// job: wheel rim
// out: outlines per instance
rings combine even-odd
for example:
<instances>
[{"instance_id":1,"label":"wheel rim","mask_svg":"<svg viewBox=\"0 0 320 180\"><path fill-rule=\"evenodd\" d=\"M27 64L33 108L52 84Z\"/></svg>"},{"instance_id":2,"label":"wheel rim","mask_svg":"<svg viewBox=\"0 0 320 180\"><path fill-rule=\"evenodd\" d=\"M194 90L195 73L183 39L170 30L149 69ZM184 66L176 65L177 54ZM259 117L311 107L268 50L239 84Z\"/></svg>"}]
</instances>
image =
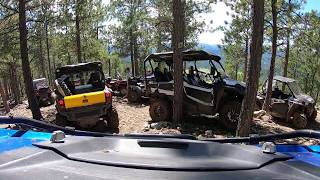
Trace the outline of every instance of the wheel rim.
<instances>
[{"instance_id":1,"label":"wheel rim","mask_svg":"<svg viewBox=\"0 0 320 180\"><path fill-rule=\"evenodd\" d=\"M239 114L237 109L233 108L232 109L231 108L227 114L228 120L233 123L236 123L239 119Z\"/></svg>"},{"instance_id":2,"label":"wheel rim","mask_svg":"<svg viewBox=\"0 0 320 180\"><path fill-rule=\"evenodd\" d=\"M156 117L160 118L162 113L163 113L163 112L162 108L163 109L160 105L155 108L155 113Z\"/></svg>"},{"instance_id":3,"label":"wheel rim","mask_svg":"<svg viewBox=\"0 0 320 180\"><path fill-rule=\"evenodd\" d=\"M166 112L165 107L161 106L162 105L157 105L154 110L154 115L155 113L156 119L158 119L159 121L163 121L166 114Z\"/></svg>"},{"instance_id":4,"label":"wheel rim","mask_svg":"<svg viewBox=\"0 0 320 180\"><path fill-rule=\"evenodd\" d=\"M120 91L121 95L126 95L127 94L127 90L125 89L121 89Z\"/></svg>"},{"instance_id":5,"label":"wheel rim","mask_svg":"<svg viewBox=\"0 0 320 180\"><path fill-rule=\"evenodd\" d=\"M131 92L130 95L130 97L132 101L136 101L137 97L136 93L135 92Z\"/></svg>"}]
</instances>

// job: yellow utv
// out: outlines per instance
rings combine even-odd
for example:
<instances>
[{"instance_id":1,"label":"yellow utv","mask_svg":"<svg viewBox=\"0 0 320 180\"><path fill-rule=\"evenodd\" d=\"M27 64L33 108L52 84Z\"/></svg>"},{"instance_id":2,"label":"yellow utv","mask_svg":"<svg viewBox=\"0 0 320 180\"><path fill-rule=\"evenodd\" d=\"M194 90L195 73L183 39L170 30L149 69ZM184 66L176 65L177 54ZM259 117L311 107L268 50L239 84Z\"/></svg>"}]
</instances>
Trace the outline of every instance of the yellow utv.
<instances>
[{"instance_id":1,"label":"yellow utv","mask_svg":"<svg viewBox=\"0 0 320 180\"><path fill-rule=\"evenodd\" d=\"M60 126L67 126L78 127L82 129L88 129L96 131L102 131L107 130L118 131L119 120L116 110L112 105L112 95L109 89L105 85L105 79L101 62L91 62L87 63L83 63L72 65L67 65L56 69L55 73L56 77L55 81L56 91L55 89L56 99L56 107L57 111L55 123Z\"/></svg>"}]
</instances>

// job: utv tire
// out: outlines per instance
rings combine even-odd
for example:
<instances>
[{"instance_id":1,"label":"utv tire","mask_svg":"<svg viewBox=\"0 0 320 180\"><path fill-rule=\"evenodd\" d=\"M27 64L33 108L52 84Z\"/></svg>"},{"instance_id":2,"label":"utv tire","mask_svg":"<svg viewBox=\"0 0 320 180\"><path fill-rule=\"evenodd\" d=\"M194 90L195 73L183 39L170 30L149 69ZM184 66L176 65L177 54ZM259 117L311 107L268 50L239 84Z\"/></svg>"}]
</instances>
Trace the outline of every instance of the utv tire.
<instances>
[{"instance_id":1,"label":"utv tire","mask_svg":"<svg viewBox=\"0 0 320 180\"><path fill-rule=\"evenodd\" d=\"M105 121L103 120L99 120L96 124L92 129L92 131L99 132L106 132L107 130L107 126Z\"/></svg>"},{"instance_id":2,"label":"utv tire","mask_svg":"<svg viewBox=\"0 0 320 180\"><path fill-rule=\"evenodd\" d=\"M128 97L127 97L129 102L132 103L139 102L141 98L141 90L137 88L133 88L131 89L130 89L128 93Z\"/></svg>"},{"instance_id":3,"label":"utv tire","mask_svg":"<svg viewBox=\"0 0 320 180\"><path fill-rule=\"evenodd\" d=\"M170 103L167 101L158 99L153 102L151 102L149 109L149 113L153 122L167 121L171 121L172 119L172 107Z\"/></svg>"},{"instance_id":4,"label":"utv tire","mask_svg":"<svg viewBox=\"0 0 320 180\"><path fill-rule=\"evenodd\" d=\"M127 89L125 88L121 88L120 91L120 95L123 96L127 95Z\"/></svg>"},{"instance_id":5,"label":"utv tire","mask_svg":"<svg viewBox=\"0 0 320 180\"><path fill-rule=\"evenodd\" d=\"M292 122L294 127L298 129L302 129L306 128L307 124L307 119L305 115L303 114L295 113L293 117L293 118Z\"/></svg>"},{"instance_id":6,"label":"utv tire","mask_svg":"<svg viewBox=\"0 0 320 180\"><path fill-rule=\"evenodd\" d=\"M55 124L59 126L64 127L68 126L68 121L66 117L58 113L56 115Z\"/></svg>"},{"instance_id":7,"label":"utv tire","mask_svg":"<svg viewBox=\"0 0 320 180\"><path fill-rule=\"evenodd\" d=\"M317 110L315 109L312 114L309 118L310 121L315 121L317 116Z\"/></svg>"},{"instance_id":8,"label":"utv tire","mask_svg":"<svg viewBox=\"0 0 320 180\"><path fill-rule=\"evenodd\" d=\"M230 101L228 102L226 102L222 107L219 112L219 119L222 124L223 125L230 130L235 130L237 127L238 122L241 108L241 104L240 102Z\"/></svg>"},{"instance_id":9,"label":"utv tire","mask_svg":"<svg viewBox=\"0 0 320 180\"><path fill-rule=\"evenodd\" d=\"M51 106L52 105L56 102L55 101L54 98L50 98L49 102Z\"/></svg>"},{"instance_id":10,"label":"utv tire","mask_svg":"<svg viewBox=\"0 0 320 180\"><path fill-rule=\"evenodd\" d=\"M115 108L113 106L112 108L108 110L107 117L107 127L112 129L113 130L118 130L119 126L119 121L118 114Z\"/></svg>"}]
</instances>

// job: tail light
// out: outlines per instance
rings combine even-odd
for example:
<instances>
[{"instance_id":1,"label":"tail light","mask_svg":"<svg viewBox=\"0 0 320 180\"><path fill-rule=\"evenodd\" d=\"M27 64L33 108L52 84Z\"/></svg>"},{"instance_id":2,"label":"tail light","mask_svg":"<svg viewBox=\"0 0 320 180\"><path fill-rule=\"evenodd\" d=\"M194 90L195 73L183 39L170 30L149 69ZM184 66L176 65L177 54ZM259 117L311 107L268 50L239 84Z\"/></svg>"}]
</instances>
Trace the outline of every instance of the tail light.
<instances>
[{"instance_id":1,"label":"tail light","mask_svg":"<svg viewBox=\"0 0 320 180\"><path fill-rule=\"evenodd\" d=\"M107 91L105 91L105 95L106 103L112 103L112 96L111 92Z\"/></svg>"},{"instance_id":2,"label":"tail light","mask_svg":"<svg viewBox=\"0 0 320 180\"><path fill-rule=\"evenodd\" d=\"M57 99L57 104L61 107L65 107L65 103L63 99L59 99L58 101Z\"/></svg>"}]
</instances>

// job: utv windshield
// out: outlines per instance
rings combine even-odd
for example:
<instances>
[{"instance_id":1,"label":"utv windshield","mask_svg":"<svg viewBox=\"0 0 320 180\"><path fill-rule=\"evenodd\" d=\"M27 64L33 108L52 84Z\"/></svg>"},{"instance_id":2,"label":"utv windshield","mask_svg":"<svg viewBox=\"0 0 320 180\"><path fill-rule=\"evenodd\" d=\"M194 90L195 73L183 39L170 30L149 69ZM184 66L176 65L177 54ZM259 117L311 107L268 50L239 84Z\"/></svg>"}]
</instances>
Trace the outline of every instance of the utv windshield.
<instances>
[{"instance_id":1,"label":"utv windshield","mask_svg":"<svg viewBox=\"0 0 320 180\"><path fill-rule=\"evenodd\" d=\"M38 79L33 81L33 88L38 90L42 88L48 88L49 87L47 79L43 78L44 79Z\"/></svg>"},{"instance_id":2,"label":"utv windshield","mask_svg":"<svg viewBox=\"0 0 320 180\"><path fill-rule=\"evenodd\" d=\"M288 83L288 85L290 88L293 94L296 95L302 94L302 92L300 88L296 82L290 82L292 83Z\"/></svg>"},{"instance_id":3,"label":"utv windshield","mask_svg":"<svg viewBox=\"0 0 320 180\"><path fill-rule=\"evenodd\" d=\"M66 79L67 83L66 83L72 94L78 94L95 91L99 91L104 89L104 76L102 72L98 71L83 71L85 72L65 74L68 78Z\"/></svg>"}]
</instances>

